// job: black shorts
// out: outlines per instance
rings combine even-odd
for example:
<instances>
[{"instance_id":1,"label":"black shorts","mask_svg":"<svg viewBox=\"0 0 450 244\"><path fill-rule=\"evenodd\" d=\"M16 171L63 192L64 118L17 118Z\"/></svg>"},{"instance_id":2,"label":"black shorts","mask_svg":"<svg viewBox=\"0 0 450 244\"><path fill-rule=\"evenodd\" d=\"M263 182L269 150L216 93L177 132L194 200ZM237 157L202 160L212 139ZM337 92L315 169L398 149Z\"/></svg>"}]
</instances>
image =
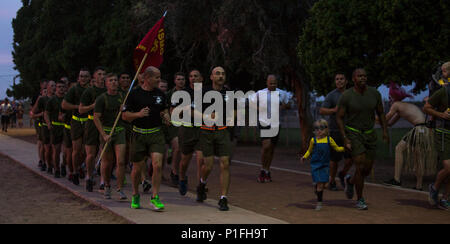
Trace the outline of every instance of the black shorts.
<instances>
[{"instance_id":1,"label":"black shorts","mask_svg":"<svg viewBox=\"0 0 450 244\"><path fill-rule=\"evenodd\" d=\"M10 117L6 115L2 115L1 118L1 123L3 124L7 123L5 124L9 123L9 121Z\"/></svg>"},{"instance_id":2,"label":"black shorts","mask_svg":"<svg viewBox=\"0 0 450 244\"><path fill-rule=\"evenodd\" d=\"M351 158L351 154L347 152L336 152L335 150L331 150L330 155L330 161L336 162L337 163L343 159L349 159ZM344 141L340 132L338 131L330 131L330 137L332 137L338 146L340 146L345 147L344 142Z\"/></svg>"},{"instance_id":3,"label":"black shorts","mask_svg":"<svg viewBox=\"0 0 450 244\"><path fill-rule=\"evenodd\" d=\"M278 145L277 144L279 140L279 136L281 131L281 127L279 127L279 129L278 134L274 137L262 137L261 134L261 130L267 130L271 128L271 126L266 126L258 125L259 133L260 131L259 135L262 141L265 140L270 139L272 144L274 145Z\"/></svg>"}]
</instances>

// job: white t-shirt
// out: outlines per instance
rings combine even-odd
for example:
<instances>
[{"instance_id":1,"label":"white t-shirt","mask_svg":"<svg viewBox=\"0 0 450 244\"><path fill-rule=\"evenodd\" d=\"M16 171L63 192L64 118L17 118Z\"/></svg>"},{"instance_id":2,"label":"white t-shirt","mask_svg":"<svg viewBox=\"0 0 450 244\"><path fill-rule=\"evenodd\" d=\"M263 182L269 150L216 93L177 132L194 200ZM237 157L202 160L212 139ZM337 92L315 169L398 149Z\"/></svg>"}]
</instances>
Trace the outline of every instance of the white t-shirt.
<instances>
[{"instance_id":1,"label":"white t-shirt","mask_svg":"<svg viewBox=\"0 0 450 244\"><path fill-rule=\"evenodd\" d=\"M1 115L6 116L8 116L10 113L12 108L10 104L8 102L7 106L5 103L1 105Z\"/></svg>"},{"instance_id":2,"label":"white t-shirt","mask_svg":"<svg viewBox=\"0 0 450 244\"><path fill-rule=\"evenodd\" d=\"M260 111L267 111L267 116L259 116L259 122L264 126L268 125L271 123L264 117L271 118L272 113L271 112L271 106L267 105L271 103L271 94L274 91L270 91L266 88L256 92L254 95L249 98L250 102L254 103L258 102L258 98L260 100L258 104ZM288 104L293 96L292 93L276 88L277 93L278 91L279 97L279 101L280 105L283 104Z\"/></svg>"}]
</instances>

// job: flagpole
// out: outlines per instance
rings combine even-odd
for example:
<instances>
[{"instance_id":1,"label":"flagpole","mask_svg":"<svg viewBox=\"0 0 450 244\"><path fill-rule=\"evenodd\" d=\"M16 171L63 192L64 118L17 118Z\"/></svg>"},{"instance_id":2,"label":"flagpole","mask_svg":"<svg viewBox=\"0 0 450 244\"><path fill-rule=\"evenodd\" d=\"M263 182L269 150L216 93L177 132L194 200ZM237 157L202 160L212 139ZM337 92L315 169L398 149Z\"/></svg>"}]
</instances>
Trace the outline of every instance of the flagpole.
<instances>
[{"instance_id":1,"label":"flagpole","mask_svg":"<svg viewBox=\"0 0 450 244\"><path fill-rule=\"evenodd\" d=\"M124 106L130 93L137 78L148 56L148 53L145 53L145 54L138 69L136 74L125 97L122 103L121 108ZM120 108L119 111L118 115L115 120L114 124L109 134L112 138L112 136L116 127L121 116L122 111ZM100 164L100 162L104 153L105 152L108 145L109 141L106 141L101 153L96 165L97 169Z\"/></svg>"}]
</instances>

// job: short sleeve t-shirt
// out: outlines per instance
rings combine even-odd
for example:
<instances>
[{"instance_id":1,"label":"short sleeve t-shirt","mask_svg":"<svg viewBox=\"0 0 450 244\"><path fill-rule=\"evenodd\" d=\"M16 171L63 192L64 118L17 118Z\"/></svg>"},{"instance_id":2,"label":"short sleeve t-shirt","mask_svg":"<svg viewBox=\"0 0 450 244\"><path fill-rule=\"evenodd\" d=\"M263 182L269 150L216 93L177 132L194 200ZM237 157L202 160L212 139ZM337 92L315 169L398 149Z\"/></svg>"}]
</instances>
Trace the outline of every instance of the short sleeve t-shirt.
<instances>
[{"instance_id":1,"label":"short sleeve t-shirt","mask_svg":"<svg viewBox=\"0 0 450 244\"><path fill-rule=\"evenodd\" d=\"M58 122L59 121L58 117L61 110L61 105L63 98L64 97L52 96L47 103L45 110L48 113L50 121Z\"/></svg>"},{"instance_id":2,"label":"short sleeve t-shirt","mask_svg":"<svg viewBox=\"0 0 450 244\"><path fill-rule=\"evenodd\" d=\"M95 86L94 86L86 89L83 93L81 97L80 102L81 103L85 106L88 106L94 103L99 95L107 91L106 90L105 88L99 88ZM93 115L94 111L92 110L88 112L89 115Z\"/></svg>"},{"instance_id":3,"label":"short sleeve t-shirt","mask_svg":"<svg viewBox=\"0 0 450 244\"><path fill-rule=\"evenodd\" d=\"M352 88L345 91L342 95L337 106L345 108L344 124L349 127L363 131L372 130L375 124L375 114L377 106L382 106L381 94L373 87L367 87L363 94L358 93Z\"/></svg>"},{"instance_id":4,"label":"short sleeve t-shirt","mask_svg":"<svg viewBox=\"0 0 450 244\"><path fill-rule=\"evenodd\" d=\"M150 109L149 116L133 120L132 123L135 126L142 129L149 129L162 126L162 121L160 113L168 108L166 95L159 89L155 88L151 91L146 91L141 88L142 87L138 87L130 92L129 96L126 102L125 111L127 111L135 113L140 111L147 106Z\"/></svg>"},{"instance_id":5,"label":"short sleeve t-shirt","mask_svg":"<svg viewBox=\"0 0 450 244\"><path fill-rule=\"evenodd\" d=\"M338 89L335 89L327 95L322 106L322 107L330 109L337 107L339 100L342 94ZM338 131L338 126L336 120L336 114L333 114L329 116L329 122L328 120L329 128L330 130L334 131Z\"/></svg>"},{"instance_id":6,"label":"short sleeve t-shirt","mask_svg":"<svg viewBox=\"0 0 450 244\"><path fill-rule=\"evenodd\" d=\"M204 98L206 93L211 92L218 92L222 95L223 113L221 114L215 114L216 118L219 120L217 122L222 121L224 126L226 126L227 120L226 121L227 115L227 109L226 105L230 98L231 99L227 93L227 91L233 91L229 89L228 89L224 86L221 91L217 91L213 89L212 85L210 85L204 87L202 93L203 91L203 100ZM209 102L203 102L202 106L203 112L204 113L206 109L215 103L214 99L212 99L212 101L208 103ZM237 108L237 103L235 98L234 100L234 110L238 109ZM220 117L216 117L218 116L220 116ZM233 115L234 117L234 112Z\"/></svg>"},{"instance_id":7,"label":"short sleeve t-shirt","mask_svg":"<svg viewBox=\"0 0 450 244\"><path fill-rule=\"evenodd\" d=\"M47 102L48 102L50 98L46 96L44 98L43 96L39 98L37 106L39 113L42 112L44 112L46 108ZM44 117L42 115L40 118L40 121L44 121Z\"/></svg>"},{"instance_id":8,"label":"short sleeve t-shirt","mask_svg":"<svg viewBox=\"0 0 450 244\"><path fill-rule=\"evenodd\" d=\"M435 92L428 100L429 104L436 108L437 111L439 112L450 111L448 105L448 100L449 98L447 93L447 89L448 88L444 87ZM445 121L443 127L446 129L450 130L450 121Z\"/></svg>"},{"instance_id":9,"label":"short sleeve t-shirt","mask_svg":"<svg viewBox=\"0 0 450 244\"><path fill-rule=\"evenodd\" d=\"M119 112L120 108L121 105L123 101L123 97L122 94L118 93L117 95L110 95L106 93L104 93L97 97L97 98L95 102L95 107L94 112L97 113L101 113L101 115L100 122L101 120L103 126L110 127L112 127ZM118 126L122 125L122 120L121 122L119 119Z\"/></svg>"},{"instance_id":10,"label":"short sleeve t-shirt","mask_svg":"<svg viewBox=\"0 0 450 244\"><path fill-rule=\"evenodd\" d=\"M76 85L69 89L69 90L65 96L64 99L65 100L69 103L75 105L79 105L80 103L81 96L86 89L87 88L83 88L78 82ZM72 112L75 116L79 117L80 115L78 111L78 109L74 109Z\"/></svg>"}]
</instances>

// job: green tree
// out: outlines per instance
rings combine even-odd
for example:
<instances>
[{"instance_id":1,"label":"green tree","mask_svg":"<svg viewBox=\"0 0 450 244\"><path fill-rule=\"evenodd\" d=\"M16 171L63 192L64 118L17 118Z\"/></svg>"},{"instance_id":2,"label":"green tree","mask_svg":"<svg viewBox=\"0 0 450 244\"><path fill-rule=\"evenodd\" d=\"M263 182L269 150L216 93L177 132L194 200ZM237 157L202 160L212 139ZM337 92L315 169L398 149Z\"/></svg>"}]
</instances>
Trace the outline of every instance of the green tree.
<instances>
[{"instance_id":1,"label":"green tree","mask_svg":"<svg viewBox=\"0 0 450 244\"><path fill-rule=\"evenodd\" d=\"M323 0L317 2L310 11L310 17L305 24L298 46L298 55L314 90L323 95L333 89L333 75L338 71L343 71L350 75L353 68L362 67L367 69L370 83L375 86L388 83L392 81L403 84L410 84L416 81L416 90L423 90L430 79L430 75L437 62L441 60L448 60L450 56L448 52L450 35L449 34L449 2L437 0L426 1L412 0L373 0L369 1L347 0Z\"/></svg>"}]
</instances>

